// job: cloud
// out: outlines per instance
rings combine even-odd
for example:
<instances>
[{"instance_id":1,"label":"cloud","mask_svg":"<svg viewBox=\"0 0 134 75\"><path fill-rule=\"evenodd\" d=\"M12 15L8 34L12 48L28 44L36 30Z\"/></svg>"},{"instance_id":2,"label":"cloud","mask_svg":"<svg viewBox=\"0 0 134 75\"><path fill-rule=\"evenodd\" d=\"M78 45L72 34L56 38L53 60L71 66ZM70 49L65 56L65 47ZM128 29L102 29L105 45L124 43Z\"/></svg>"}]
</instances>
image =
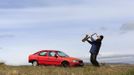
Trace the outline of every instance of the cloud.
<instances>
[{"instance_id":1,"label":"cloud","mask_svg":"<svg viewBox=\"0 0 134 75\"><path fill-rule=\"evenodd\" d=\"M0 34L0 38L12 38L16 35L8 34L2 34L1 36ZM0 47L0 49L1 49L1 48Z\"/></svg>"},{"instance_id":2,"label":"cloud","mask_svg":"<svg viewBox=\"0 0 134 75\"><path fill-rule=\"evenodd\" d=\"M83 23L86 25L90 23L98 23L99 25L99 22L103 24L106 23L104 22L117 21L124 21L123 18L134 17L133 12L134 14L132 3L134 3L129 0L120 1L122 0L120 0L115 2L115 0L100 0L102 1L96 0L95 1L89 0L11 0L2 0L4 1L0 1L0 8L3 8L1 9L0 10L0 26L1 24L0 29L17 28L30 28L43 26L44 27L48 26L52 26L52 27L60 24L63 22L62 26L65 26L65 24L73 22L74 23L75 21L75 24L79 22L81 22L80 25ZM20 7L33 7L31 8L24 8L14 9L12 8L17 8ZM100 28L102 30L106 30L106 29L105 25L104 27ZM7 6L11 9L2 9L4 8L8 7ZM126 6L126 7L122 9L122 8L125 4ZM39 8L35 8L36 6L38 7L39 5ZM112 5L115 4L114 6ZM60 5L62 6L57 6ZM68 6L63 6L66 5ZM104 23L102 23L103 21ZM70 5L71 4L73 5ZM52 24L53 23L55 24Z\"/></svg>"},{"instance_id":3,"label":"cloud","mask_svg":"<svg viewBox=\"0 0 134 75\"><path fill-rule=\"evenodd\" d=\"M76 56L83 56L88 55L87 51L89 48L89 46L85 47L81 42L81 34L87 32L93 32L102 33L106 34L106 36L103 49L102 50L110 52L117 52L118 48L120 52L124 53L128 52L131 52L133 48L132 44L129 42L133 42L131 40L127 40L131 38L127 38L125 39L128 46L126 47L123 45L122 47L122 41L125 41L121 39L120 39L119 35L115 36L114 33L116 33L116 27L119 32L119 28L123 31L132 30L133 30L131 26L127 25L122 25L121 28L120 28L120 24L125 21L125 22L134 18L133 2L129 0L100 0L49 0L1 0L0 3L0 31L8 33L9 34L1 34L0 36L1 47L5 49L0 51L3 51L0 55L4 57L4 56L5 54L12 54L7 57L5 56L5 58L7 58L7 62L10 62L14 63L15 61L21 59L17 57L22 57L21 62L26 62L28 53L33 53L27 51L31 50L32 51L40 49L56 49L67 50L68 53L70 52L71 55L75 55L74 53L77 51ZM6 39L6 43L2 38L11 38L14 37L11 41L11 39ZM112 43L117 43L117 46L110 46L114 44ZM10 61L9 60L10 56L11 56L16 59L10 59ZM11 8L9 9L3 9L5 8ZM68 51L69 50L75 50L73 51ZM15 36L11 34L15 34L16 38ZM124 48L124 52L122 51ZM130 36L131 34L127 35ZM124 35L120 35L123 36L124 38ZM20 60L19 62L16 63L20 63ZM18 8L20 9L15 9ZM125 34L126 35L129 33ZM80 54L82 53L83 55Z\"/></svg>"},{"instance_id":4,"label":"cloud","mask_svg":"<svg viewBox=\"0 0 134 75\"><path fill-rule=\"evenodd\" d=\"M0 51L1 50L4 48L0 47Z\"/></svg>"},{"instance_id":5,"label":"cloud","mask_svg":"<svg viewBox=\"0 0 134 75\"><path fill-rule=\"evenodd\" d=\"M124 5L128 6L129 5L133 5L133 3L134 1L130 0L122 0L124 1L120 0L116 1L118 0L100 0L102 1L98 0L0 0L0 8L27 8L31 7L29 8L34 7L44 7L55 6L53 7L58 6L65 6L80 5L87 5L91 6L89 5L93 6L91 5L95 6L102 5L100 6L107 5L111 5L113 8L113 4L115 6L123 6L121 5L125 6Z\"/></svg>"},{"instance_id":6,"label":"cloud","mask_svg":"<svg viewBox=\"0 0 134 75\"><path fill-rule=\"evenodd\" d=\"M112 6L112 7L109 5L105 5L105 7L101 6L96 6L98 7L92 8L95 6L85 5L73 5L75 6L58 7L51 7L33 8L15 9L0 9L1 13L0 11L0 26L1 24L0 28L26 28L36 26L41 26L41 22L45 27L48 23L60 22L64 22L64 23L69 21L76 22L80 22L80 21L86 24L90 22L91 23L99 21L104 22L108 22L113 20L116 21L122 21L122 18L133 17L133 15L134 11L128 5L126 8L122 9L120 7ZM50 26L50 25L51 24L47 25ZM129 8L131 9L128 9ZM115 11L117 12L114 12ZM51 25L52 27L52 24Z\"/></svg>"},{"instance_id":7,"label":"cloud","mask_svg":"<svg viewBox=\"0 0 134 75\"><path fill-rule=\"evenodd\" d=\"M41 7L54 6L68 5L72 5L81 3L84 1L80 0L3 0L5 1L0 1L0 8L21 8L34 7Z\"/></svg>"},{"instance_id":8,"label":"cloud","mask_svg":"<svg viewBox=\"0 0 134 75\"><path fill-rule=\"evenodd\" d=\"M128 31L133 31L134 29L134 23L130 22L132 23L127 23L122 25L120 28L120 30L125 31L125 32Z\"/></svg>"},{"instance_id":9,"label":"cloud","mask_svg":"<svg viewBox=\"0 0 134 75\"><path fill-rule=\"evenodd\" d=\"M100 30L105 31L107 30L107 28L103 26L104 27L100 27Z\"/></svg>"}]
</instances>

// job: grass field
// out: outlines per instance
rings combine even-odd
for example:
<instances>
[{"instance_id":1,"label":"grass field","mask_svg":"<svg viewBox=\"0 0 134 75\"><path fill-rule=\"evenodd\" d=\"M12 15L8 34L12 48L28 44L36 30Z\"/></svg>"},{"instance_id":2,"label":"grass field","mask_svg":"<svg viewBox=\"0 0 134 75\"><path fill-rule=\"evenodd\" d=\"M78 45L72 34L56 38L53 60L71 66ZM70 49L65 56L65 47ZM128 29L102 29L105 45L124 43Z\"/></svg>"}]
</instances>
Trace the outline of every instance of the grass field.
<instances>
[{"instance_id":1,"label":"grass field","mask_svg":"<svg viewBox=\"0 0 134 75\"><path fill-rule=\"evenodd\" d=\"M30 66L9 66L2 64L0 64L0 75L134 75L134 65L117 64L111 64L113 65L107 64L98 68L91 65L86 65L83 67L77 67L65 68L61 67L47 66L40 66L36 67Z\"/></svg>"}]
</instances>

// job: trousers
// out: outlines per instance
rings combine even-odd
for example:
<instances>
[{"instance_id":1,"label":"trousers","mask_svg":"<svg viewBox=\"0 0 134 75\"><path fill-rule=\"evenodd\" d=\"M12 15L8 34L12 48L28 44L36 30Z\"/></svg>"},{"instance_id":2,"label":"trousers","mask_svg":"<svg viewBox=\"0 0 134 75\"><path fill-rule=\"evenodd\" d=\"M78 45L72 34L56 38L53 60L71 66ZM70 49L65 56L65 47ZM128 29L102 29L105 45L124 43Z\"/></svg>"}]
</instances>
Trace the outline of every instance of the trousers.
<instances>
[{"instance_id":1,"label":"trousers","mask_svg":"<svg viewBox=\"0 0 134 75\"><path fill-rule=\"evenodd\" d=\"M100 66L97 60L96 61L97 55L98 54L95 54L91 53L90 60L92 64L93 65L97 67L99 67Z\"/></svg>"}]
</instances>

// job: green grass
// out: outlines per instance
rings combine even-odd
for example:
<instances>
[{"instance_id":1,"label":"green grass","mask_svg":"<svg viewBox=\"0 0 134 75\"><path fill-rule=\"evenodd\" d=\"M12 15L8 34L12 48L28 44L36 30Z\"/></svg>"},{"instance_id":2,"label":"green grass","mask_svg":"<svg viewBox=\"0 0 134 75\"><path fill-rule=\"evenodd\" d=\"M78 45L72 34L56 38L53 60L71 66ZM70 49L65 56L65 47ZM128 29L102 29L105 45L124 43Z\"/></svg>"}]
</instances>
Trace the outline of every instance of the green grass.
<instances>
[{"instance_id":1,"label":"green grass","mask_svg":"<svg viewBox=\"0 0 134 75\"><path fill-rule=\"evenodd\" d=\"M109 64L100 67L98 68L91 65L87 65L83 67L77 67L65 68L61 67L47 66L40 66L36 67L30 66L9 66L2 64L0 64L0 75L134 75L134 65L123 65L119 64L113 65L107 65Z\"/></svg>"}]
</instances>

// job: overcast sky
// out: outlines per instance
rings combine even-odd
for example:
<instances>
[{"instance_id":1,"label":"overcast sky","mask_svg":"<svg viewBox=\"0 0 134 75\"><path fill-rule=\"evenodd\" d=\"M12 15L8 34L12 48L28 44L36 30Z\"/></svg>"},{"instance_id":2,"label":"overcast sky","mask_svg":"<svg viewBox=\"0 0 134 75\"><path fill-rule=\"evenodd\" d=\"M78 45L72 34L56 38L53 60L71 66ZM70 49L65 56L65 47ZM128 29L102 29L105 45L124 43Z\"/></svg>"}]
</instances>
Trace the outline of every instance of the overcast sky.
<instances>
[{"instance_id":1,"label":"overcast sky","mask_svg":"<svg viewBox=\"0 0 134 75\"><path fill-rule=\"evenodd\" d=\"M90 44L81 42L81 39L86 35L84 34L91 33L89 34L96 33L101 34L105 37L102 44L101 50L99 55L101 56L119 54L134 54L134 50L133 52L134 46L133 47L134 38L133 40L134 34L134 11L133 9L134 5L134 1L132 0L0 0L0 55L0 59L4 61L8 64L22 64L27 63L27 59L28 55L40 50L45 49L60 50L66 53L71 56L78 57L87 57L89 56Z\"/></svg>"}]
</instances>

